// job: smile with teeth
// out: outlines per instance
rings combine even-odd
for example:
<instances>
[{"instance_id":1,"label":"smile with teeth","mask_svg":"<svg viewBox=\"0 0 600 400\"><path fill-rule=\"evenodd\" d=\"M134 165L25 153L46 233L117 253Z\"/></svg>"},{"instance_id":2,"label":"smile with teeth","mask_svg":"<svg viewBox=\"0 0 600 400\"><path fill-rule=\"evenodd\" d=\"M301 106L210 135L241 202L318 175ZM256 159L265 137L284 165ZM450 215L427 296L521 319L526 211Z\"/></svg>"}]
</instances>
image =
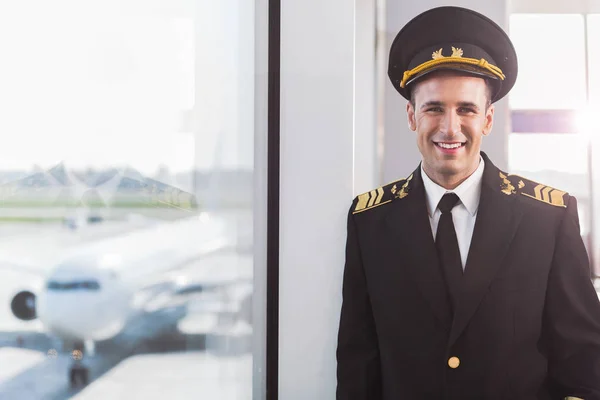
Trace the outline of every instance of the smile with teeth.
<instances>
[{"instance_id":1,"label":"smile with teeth","mask_svg":"<svg viewBox=\"0 0 600 400\"><path fill-rule=\"evenodd\" d=\"M464 143L448 143L436 142L435 144L440 147L446 149L453 149L458 148L464 145Z\"/></svg>"}]
</instances>

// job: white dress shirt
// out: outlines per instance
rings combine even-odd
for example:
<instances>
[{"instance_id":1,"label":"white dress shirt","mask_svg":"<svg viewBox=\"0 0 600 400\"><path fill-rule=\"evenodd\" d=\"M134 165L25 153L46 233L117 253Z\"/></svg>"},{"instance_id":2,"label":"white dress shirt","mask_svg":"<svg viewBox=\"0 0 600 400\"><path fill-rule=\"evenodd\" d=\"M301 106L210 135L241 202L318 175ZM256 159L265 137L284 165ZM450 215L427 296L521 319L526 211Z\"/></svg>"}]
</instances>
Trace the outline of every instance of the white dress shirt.
<instances>
[{"instance_id":1,"label":"white dress shirt","mask_svg":"<svg viewBox=\"0 0 600 400\"><path fill-rule=\"evenodd\" d=\"M452 211L452 216L458 242L461 258L463 271L465 267L473 232L480 198L483 170L484 172L484 162L482 158L476 171L457 187L452 190L448 190L433 182L427 175L421 165L421 171L425 189L429 219L434 239L435 240L436 234L441 212L437 207L439 202L445 193L454 193L458 196L460 200Z\"/></svg>"}]
</instances>

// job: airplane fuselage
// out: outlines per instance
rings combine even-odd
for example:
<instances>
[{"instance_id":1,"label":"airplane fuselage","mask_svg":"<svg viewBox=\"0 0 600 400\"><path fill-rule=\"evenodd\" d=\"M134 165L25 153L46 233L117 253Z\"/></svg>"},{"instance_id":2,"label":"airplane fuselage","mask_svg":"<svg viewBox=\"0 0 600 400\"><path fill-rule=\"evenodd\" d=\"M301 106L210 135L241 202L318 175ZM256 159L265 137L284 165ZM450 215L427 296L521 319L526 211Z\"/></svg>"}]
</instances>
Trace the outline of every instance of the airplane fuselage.
<instances>
[{"instance_id":1,"label":"airplane fuselage","mask_svg":"<svg viewBox=\"0 0 600 400\"><path fill-rule=\"evenodd\" d=\"M106 239L81 248L54 267L45 280L44 289L36 296L36 314L49 332L62 339L69 340L104 340L112 338L122 331L129 318L137 312L140 305L134 302L137 293L147 287L165 280L166 274L208 254L234 244L233 236L222 220L202 215L131 232L118 237ZM166 282L165 288L173 288L177 282Z\"/></svg>"}]
</instances>

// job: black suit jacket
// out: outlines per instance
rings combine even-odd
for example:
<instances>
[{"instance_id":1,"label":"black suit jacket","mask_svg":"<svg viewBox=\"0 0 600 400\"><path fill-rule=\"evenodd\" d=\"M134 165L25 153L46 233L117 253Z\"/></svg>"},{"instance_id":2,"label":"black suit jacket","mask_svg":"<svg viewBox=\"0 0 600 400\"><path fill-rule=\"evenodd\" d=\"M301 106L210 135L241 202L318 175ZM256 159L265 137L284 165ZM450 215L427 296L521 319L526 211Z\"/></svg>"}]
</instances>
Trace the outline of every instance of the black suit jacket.
<instances>
[{"instance_id":1,"label":"black suit jacket","mask_svg":"<svg viewBox=\"0 0 600 400\"><path fill-rule=\"evenodd\" d=\"M561 399L566 396L600 400L600 304L591 280L588 257L580 235L576 199L561 191L501 171L482 153L485 162L480 201L457 308L452 312L444 279L438 261L428 216L424 189L419 166L410 177L361 195L354 200L348 216L346 258L343 280L343 298L337 348L337 400L468 399Z\"/></svg>"}]
</instances>

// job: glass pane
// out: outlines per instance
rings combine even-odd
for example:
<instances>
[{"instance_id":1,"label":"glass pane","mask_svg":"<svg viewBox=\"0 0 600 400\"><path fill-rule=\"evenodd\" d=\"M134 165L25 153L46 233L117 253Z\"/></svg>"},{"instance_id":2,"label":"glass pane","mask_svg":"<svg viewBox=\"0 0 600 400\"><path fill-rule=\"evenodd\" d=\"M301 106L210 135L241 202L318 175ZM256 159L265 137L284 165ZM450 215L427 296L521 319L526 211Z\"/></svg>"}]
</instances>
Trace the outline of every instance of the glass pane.
<instances>
[{"instance_id":1,"label":"glass pane","mask_svg":"<svg viewBox=\"0 0 600 400\"><path fill-rule=\"evenodd\" d=\"M600 14L593 14L588 16L588 37L589 59L590 98L590 102L592 106L594 115L600 112Z\"/></svg>"},{"instance_id":2,"label":"glass pane","mask_svg":"<svg viewBox=\"0 0 600 400\"><path fill-rule=\"evenodd\" d=\"M509 166L509 171L513 174L521 175L527 178L568 192L577 198L582 235L587 235L590 226L589 215L590 196L588 168L588 141L586 136L577 134L552 134L537 133L533 134L509 134L509 148L508 152Z\"/></svg>"},{"instance_id":3,"label":"glass pane","mask_svg":"<svg viewBox=\"0 0 600 400\"><path fill-rule=\"evenodd\" d=\"M509 96L510 109L577 109L585 104L585 50L583 17L579 15L551 14L515 14L510 16L510 35L518 55L519 69L517 81Z\"/></svg>"},{"instance_id":4,"label":"glass pane","mask_svg":"<svg viewBox=\"0 0 600 400\"><path fill-rule=\"evenodd\" d=\"M0 150L0 302L0 399L47 399L94 398L251 399L252 393L253 196L254 90L254 2L228 0L211 2L130 0L95 2L0 2L0 43L4 62L0 75L1 130L5 138Z\"/></svg>"}]
</instances>

